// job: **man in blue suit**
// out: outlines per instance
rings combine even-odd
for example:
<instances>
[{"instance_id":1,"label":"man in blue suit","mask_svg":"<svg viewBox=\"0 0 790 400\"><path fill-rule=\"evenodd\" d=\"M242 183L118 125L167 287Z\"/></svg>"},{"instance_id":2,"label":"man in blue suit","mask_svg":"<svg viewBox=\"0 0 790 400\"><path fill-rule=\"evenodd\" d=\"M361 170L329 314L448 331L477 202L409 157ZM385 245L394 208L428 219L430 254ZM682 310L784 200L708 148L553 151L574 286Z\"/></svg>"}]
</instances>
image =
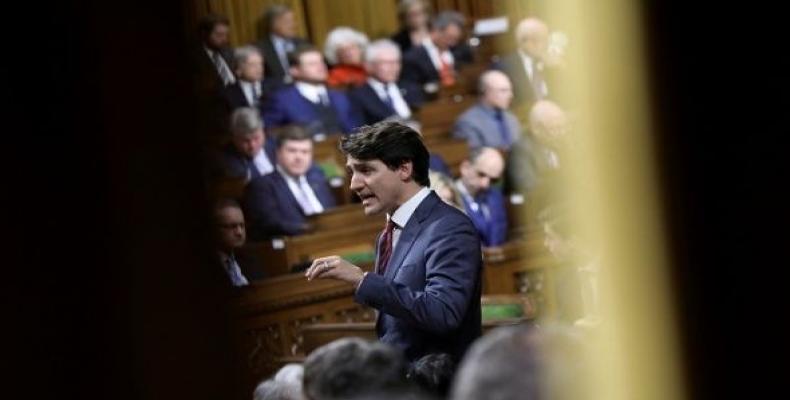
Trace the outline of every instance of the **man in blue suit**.
<instances>
[{"instance_id":1,"label":"man in blue suit","mask_svg":"<svg viewBox=\"0 0 790 400\"><path fill-rule=\"evenodd\" d=\"M344 93L327 88L325 84L328 75L327 68L320 51L312 47L300 47L288 55L291 74L295 80L295 83L274 93L264 106L263 118L267 126L271 128L293 124L301 125L313 136L318 138L333 134L350 132L355 128L361 125L361 121L356 110Z\"/></svg>"},{"instance_id":2,"label":"man in blue suit","mask_svg":"<svg viewBox=\"0 0 790 400\"><path fill-rule=\"evenodd\" d=\"M299 126L290 126L282 129L277 141L277 163L275 172L251 180L244 192L244 208L249 220L251 238L257 240L282 235L298 235L311 230L306 220L306 216L320 213L327 209L335 206L335 200L322 170L312 164L312 152L313 144L308 134Z\"/></svg>"},{"instance_id":3,"label":"man in blue suit","mask_svg":"<svg viewBox=\"0 0 790 400\"><path fill-rule=\"evenodd\" d=\"M221 164L224 177L233 178L242 178L247 181L273 172L276 163L275 144L273 140L267 138L262 121L256 108L244 107L234 111L230 118L231 142L221 151Z\"/></svg>"},{"instance_id":4,"label":"man in blue suit","mask_svg":"<svg viewBox=\"0 0 790 400\"><path fill-rule=\"evenodd\" d=\"M306 272L307 279L330 278L348 282L356 288L355 299L358 303L372 307L379 311L376 327L380 340L402 350L410 362L430 353L447 353L459 360L468 347L481 333L481 275L482 263L480 239L470 219L459 210L445 203L428 188L428 152L417 132L405 125L395 122L382 122L341 140L341 148L347 156L347 166L351 179L350 188L360 197L366 215L387 214L387 225L377 241L375 271L367 272L337 256L322 257L315 260Z\"/></svg>"},{"instance_id":5,"label":"man in blue suit","mask_svg":"<svg viewBox=\"0 0 790 400\"><path fill-rule=\"evenodd\" d=\"M461 178L456 181L456 187L461 196L466 213L471 219L480 236L484 247L493 247L501 245L506 241L507 227L507 218L504 197L500 189L492 185L494 181L498 181L502 176L504 168L504 160L500 152L488 146L471 150L468 159L462 162L460 169Z\"/></svg>"}]
</instances>

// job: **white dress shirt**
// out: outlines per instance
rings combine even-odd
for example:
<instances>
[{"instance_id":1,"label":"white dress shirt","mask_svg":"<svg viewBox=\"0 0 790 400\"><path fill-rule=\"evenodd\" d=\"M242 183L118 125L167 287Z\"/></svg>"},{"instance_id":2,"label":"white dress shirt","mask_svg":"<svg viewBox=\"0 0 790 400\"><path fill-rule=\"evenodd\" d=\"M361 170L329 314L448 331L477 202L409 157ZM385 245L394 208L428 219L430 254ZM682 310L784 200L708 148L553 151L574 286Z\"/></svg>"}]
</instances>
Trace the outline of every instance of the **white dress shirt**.
<instances>
[{"instance_id":1,"label":"white dress shirt","mask_svg":"<svg viewBox=\"0 0 790 400\"><path fill-rule=\"evenodd\" d=\"M321 213L325 210L324 209L308 182L304 174L296 178L293 177L287 173L278 165L277 170L285 180L291 192L300 204L306 215L311 215ZM304 203L303 205L298 199L305 199L313 210L306 209Z\"/></svg>"},{"instance_id":2,"label":"white dress shirt","mask_svg":"<svg viewBox=\"0 0 790 400\"><path fill-rule=\"evenodd\" d=\"M441 64L440 57L446 64L452 68L454 65L454 58L451 52L448 50L443 51L440 53L439 49L436 47L430 38L426 38L422 43L431 59L432 62L437 71L441 71Z\"/></svg>"},{"instance_id":3,"label":"white dress shirt","mask_svg":"<svg viewBox=\"0 0 790 400\"><path fill-rule=\"evenodd\" d=\"M316 104L322 103L321 97L324 96L327 101L329 101L328 93L326 87L323 85L317 85L299 81L295 83L295 87L303 97Z\"/></svg>"},{"instance_id":4,"label":"white dress shirt","mask_svg":"<svg viewBox=\"0 0 790 400\"><path fill-rule=\"evenodd\" d=\"M257 170L259 171L260 175L265 175L270 173L274 171L274 167L271 161L268 157L263 147L262 147L257 154L253 157L253 163Z\"/></svg>"},{"instance_id":5,"label":"white dress shirt","mask_svg":"<svg viewBox=\"0 0 790 400\"><path fill-rule=\"evenodd\" d=\"M241 88L247 101L249 106L254 106L257 99L255 95L256 91L260 96L261 92L261 81L253 82L239 80Z\"/></svg>"},{"instance_id":6,"label":"white dress shirt","mask_svg":"<svg viewBox=\"0 0 790 400\"><path fill-rule=\"evenodd\" d=\"M398 242L401 232L408 222L415 211L425 198L432 192L428 187L423 187L407 201L396 209L396 211L391 215L387 215L388 220L392 220L396 225L393 231L392 252L394 252Z\"/></svg>"},{"instance_id":7,"label":"white dress shirt","mask_svg":"<svg viewBox=\"0 0 790 400\"><path fill-rule=\"evenodd\" d=\"M456 182L456 187L462 197L472 210L475 213L482 212L483 216L486 221L490 221L491 218L490 211L487 205L478 203L472 195L471 195L461 179L457 179Z\"/></svg>"},{"instance_id":8,"label":"white dress shirt","mask_svg":"<svg viewBox=\"0 0 790 400\"><path fill-rule=\"evenodd\" d=\"M386 103L385 90L392 102L393 107L398 115L403 118L408 118L411 116L411 112L396 83L390 83L385 86L383 82L372 78L368 78L368 83L378 95L380 99Z\"/></svg>"},{"instance_id":9,"label":"white dress shirt","mask_svg":"<svg viewBox=\"0 0 790 400\"><path fill-rule=\"evenodd\" d=\"M244 276L238 263L232 256L220 251L219 255L222 265L229 277L233 286L244 286L249 285L248 279Z\"/></svg>"}]
</instances>

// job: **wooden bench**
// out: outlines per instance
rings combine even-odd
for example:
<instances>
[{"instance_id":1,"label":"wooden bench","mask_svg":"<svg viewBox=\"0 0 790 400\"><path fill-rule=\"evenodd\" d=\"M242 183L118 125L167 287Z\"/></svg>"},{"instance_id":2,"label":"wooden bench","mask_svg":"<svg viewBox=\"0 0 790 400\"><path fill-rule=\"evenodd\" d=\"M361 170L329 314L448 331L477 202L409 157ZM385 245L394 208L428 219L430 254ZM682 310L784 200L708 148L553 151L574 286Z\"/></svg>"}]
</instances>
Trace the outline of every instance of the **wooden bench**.
<instances>
[{"instance_id":1,"label":"wooden bench","mask_svg":"<svg viewBox=\"0 0 790 400\"><path fill-rule=\"evenodd\" d=\"M252 283L249 287L244 288L234 302L231 313L235 321L234 330L239 355L240 371L245 371L244 383L246 392L251 393L257 383L270 375L287 362L303 358L306 353L301 329L306 325L319 323L370 322L376 317L373 310L355 303L352 298L354 289L350 284L332 280L321 280L307 281L303 274L289 274Z\"/></svg>"},{"instance_id":2,"label":"wooden bench","mask_svg":"<svg viewBox=\"0 0 790 400\"><path fill-rule=\"evenodd\" d=\"M460 166L462 162L468 158L469 152L469 148L468 144L465 140L451 139L444 139L425 144L430 152L439 155L445 161L453 176L451 177L457 177L460 173Z\"/></svg>"},{"instance_id":3,"label":"wooden bench","mask_svg":"<svg viewBox=\"0 0 790 400\"><path fill-rule=\"evenodd\" d=\"M459 115L463 113L465 110L474 105L477 100L474 96L469 96L457 95L450 98L441 99L427 103L420 108L414 117L419 121L423 138L426 143L449 138L454 124Z\"/></svg>"}]
</instances>

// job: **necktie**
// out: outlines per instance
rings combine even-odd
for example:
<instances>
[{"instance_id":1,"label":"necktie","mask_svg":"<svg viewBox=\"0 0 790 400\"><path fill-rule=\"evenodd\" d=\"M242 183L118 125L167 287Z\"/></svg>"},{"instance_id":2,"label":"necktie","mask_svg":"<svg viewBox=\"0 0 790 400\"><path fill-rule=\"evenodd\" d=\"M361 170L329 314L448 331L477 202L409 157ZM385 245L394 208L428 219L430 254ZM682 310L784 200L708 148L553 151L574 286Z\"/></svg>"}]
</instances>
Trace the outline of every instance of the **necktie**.
<instances>
[{"instance_id":1,"label":"necktie","mask_svg":"<svg viewBox=\"0 0 790 400\"><path fill-rule=\"evenodd\" d=\"M540 100L544 99L547 95L547 90L544 78L543 78L541 70L538 67L538 63L532 61L532 75L531 82L535 95L536 100Z\"/></svg>"},{"instance_id":2,"label":"necktie","mask_svg":"<svg viewBox=\"0 0 790 400\"><path fill-rule=\"evenodd\" d=\"M392 99L390 95L389 94L389 85L391 84L384 84L384 89L383 91L384 95L382 100L389 109L391 111L391 115L393 114L397 114L396 110L394 108L394 104Z\"/></svg>"},{"instance_id":3,"label":"necktie","mask_svg":"<svg viewBox=\"0 0 790 400\"><path fill-rule=\"evenodd\" d=\"M258 106L259 102L260 95L257 84L253 82L252 86L252 90L253 106L256 107Z\"/></svg>"},{"instance_id":4,"label":"necktie","mask_svg":"<svg viewBox=\"0 0 790 400\"><path fill-rule=\"evenodd\" d=\"M494 114L494 118L496 122L498 130L501 136L504 147L510 146L511 142L510 132L504 119L504 115L502 110L497 109Z\"/></svg>"},{"instance_id":5,"label":"necktie","mask_svg":"<svg viewBox=\"0 0 790 400\"><path fill-rule=\"evenodd\" d=\"M387 223L382 234L380 241L378 255L378 263L377 270L379 274L384 275L393 249L393 232L396 225L390 218Z\"/></svg>"},{"instance_id":6,"label":"necktie","mask_svg":"<svg viewBox=\"0 0 790 400\"><path fill-rule=\"evenodd\" d=\"M439 72L441 84L443 86L452 86L455 82L455 78L454 73L451 66L444 59L440 53L439 58L440 64L440 68Z\"/></svg>"},{"instance_id":7,"label":"necktie","mask_svg":"<svg viewBox=\"0 0 790 400\"><path fill-rule=\"evenodd\" d=\"M228 68L227 64L223 61L218 51L213 51L212 54L213 61L223 83L226 86L235 82L235 78Z\"/></svg>"},{"instance_id":8,"label":"necktie","mask_svg":"<svg viewBox=\"0 0 790 400\"><path fill-rule=\"evenodd\" d=\"M322 90L319 90L319 102L324 106L329 106L330 102L327 94L326 91Z\"/></svg>"},{"instance_id":9,"label":"necktie","mask_svg":"<svg viewBox=\"0 0 790 400\"><path fill-rule=\"evenodd\" d=\"M249 283L245 277L242 274L238 265L232 255L226 259L226 269L232 282L233 286L244 286Z\"/></svg>"},{"instance_id":10,"label":"necktie","mask_svg":"<svg viewBox=\"0 0 790 400\"><path fill-rule=\"evenodd\" d=\"M306 215L311 215L315 213L315 210L308 198L307 190L304 185L307 185L306 180L301 179L297 179L298 196L297 200L300 204L303 210Z\"/></svg>"}]
</instances>

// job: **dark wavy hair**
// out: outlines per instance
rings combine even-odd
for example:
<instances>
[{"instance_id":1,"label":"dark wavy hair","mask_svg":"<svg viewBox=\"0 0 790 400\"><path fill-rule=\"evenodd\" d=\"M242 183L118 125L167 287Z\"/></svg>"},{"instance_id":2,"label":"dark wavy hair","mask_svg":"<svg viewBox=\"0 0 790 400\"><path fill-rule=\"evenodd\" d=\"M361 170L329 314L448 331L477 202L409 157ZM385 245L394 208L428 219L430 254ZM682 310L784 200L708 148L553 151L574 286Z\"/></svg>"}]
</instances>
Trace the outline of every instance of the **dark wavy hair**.
<instances>
[{"instance_id":1,"label":"dark wavy hair","mask_svg":"<svg viewBox=\"0 0 790 400\"><path fill-rule=\"evenodd\" d=\"M340 142L340 148L343 153L356 159L366 161L379 159L391 170L395 170L406 162L412 162L412 178L419 184L423 186L431 186L428 174L429 166L429 153L422 140L420 134L410 127L399 122L385 121L373 125L360 127L354 134L343 137Z\"/></svg>"}]
</instances>

